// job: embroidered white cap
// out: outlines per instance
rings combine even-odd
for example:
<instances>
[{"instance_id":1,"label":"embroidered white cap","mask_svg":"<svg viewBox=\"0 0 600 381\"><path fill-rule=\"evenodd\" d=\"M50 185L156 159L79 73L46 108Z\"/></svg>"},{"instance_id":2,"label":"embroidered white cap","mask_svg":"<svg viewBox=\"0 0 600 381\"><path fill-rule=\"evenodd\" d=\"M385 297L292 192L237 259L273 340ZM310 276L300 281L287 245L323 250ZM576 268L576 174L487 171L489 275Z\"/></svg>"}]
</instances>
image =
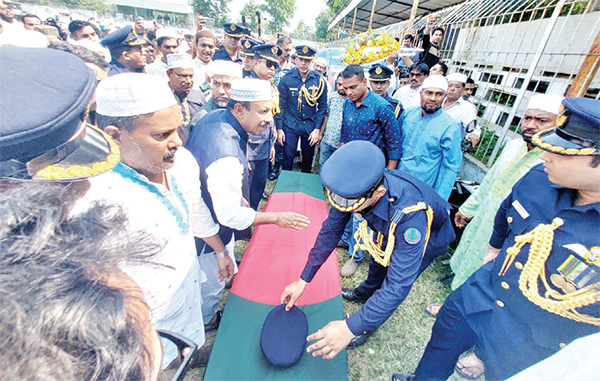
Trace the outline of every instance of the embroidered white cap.
<instances>
[{"instance_id":1,"label":"embroidered white cap","mask_svg":"<svg viewBox=\"0 0 600 381\"><path fill-rule=\"evenodd\" d=\"M467 84L466 83L468 77L464 74L460 73L451 73L453 74L449 74L446 78L448 82L459 82L465 84Z\"/></svg>"},{"instance_id":2,"label":"embroidered white cap","mask_svg":"<svg viewBox=\"0 0 600 381\"><path fill-rule=\"evenodd\" d=\"M422 89L435 88L441 89L445 92L447 91L448 85L446 78L441 75L429 75L423 82L421 87Z\"/></svg>"},{"instance_id":3,"label":"embroidered white cap","mask_svg":"<svg viewBox=\"0 0 600 381\"><path fill-rule=\"evenodd\" d=\"M167 82L162 77L139 73L126 73L109 77L100 82L97 88L96 98L97 104L97 113L101 115L117 117L132 116L146 114L166 109L176 104L176 100Z\"/></svg>"},{"instance_id":4,"label":"embroidered white cap","mask_svg":"<svg viewBox=\"0 0 600 381\"><path fill-rule=\"evenodd\" d=\"M232 82L231 93L231 99L238 101L268 101L272 100L272 88L269 81L251 78L247 78L245 79L237 79Z\"/></svg>"},{"instance_id":5,"label":"embroidered white cap","mask_svg":"<svg viewBox=\"0 0 600 381\"><path fill-rule=\"evenodd\" d=\"M213 77L215 75L226 76L241 79L243 78L243 72L242 74L243 66L230 61L224 61L218 60L220 61L214 61L209 64L206 71L212 72Z\"/></svg>"},{"instance_id":6,"label":"embroidered white cap","mask_svg":"<svg viewBox=\"0 0 600 381\"><path fill-rule=\"evenodd\" d=\"M167 57L167 65L168 69L177 68L194 68L194 63L190 55L186 54L168 54Z\"/></svg>"},{"instance_id":7,"label":"embroidered white cap","mask_svg":"<svg viewBox=\"0 0 600 381\"><path fill-rule=\"evenodd\" d=\"M528 104L527 109L535 109L545 111L557 115L559 114L559 109L564 97L559 95L542 94L538 94L533 96L530 100Z\"/></svg>"}]
</instances>

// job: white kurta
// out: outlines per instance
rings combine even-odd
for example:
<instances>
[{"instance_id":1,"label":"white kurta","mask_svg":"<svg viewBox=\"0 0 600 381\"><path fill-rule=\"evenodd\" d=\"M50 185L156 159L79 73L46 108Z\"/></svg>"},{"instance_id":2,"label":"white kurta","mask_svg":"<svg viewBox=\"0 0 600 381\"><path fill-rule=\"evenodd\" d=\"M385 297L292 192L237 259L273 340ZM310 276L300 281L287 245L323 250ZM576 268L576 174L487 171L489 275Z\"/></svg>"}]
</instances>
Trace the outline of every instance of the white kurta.
<instances>
[{"instance_id":1,"label":"white kurta","mask_svg":"<svg viewBox=\"0 0 600 381\"><path fill-rule=\"evenodd\" d=\"M465 138L472 134L478 137L481 135L481 128L476 122L477 115L476 112L476 108L468 101L460 97L458 100L447 108L443 110L450 115L454 120L458 122L461 128L463 138ZM470 124L475 121L474 125L471 126L472 130L468 130Z\"/></svg>"},{"instance_id":2,"label":"white kurta","mask_svg":"<svg viewBox=\"0 0 600 381\"><path fill-rule=\"evenodd\" d=\"M159 58L152 63L148 65L147 65L145 69L148 74L158 76L164 78L166 82L167 81L169 80L167 73L167 68L168 70L167 64L162 61L163 60Z\"/></svg>"},{"instance_id":3,"label":"white kurta","mask_svg":"<svg viewBox=\"0 0 600 381\"><path fill-rule=\"evenodd\" d=\"M421 87L419 87L415 90L411 89L410 85L405 85L398 89L392 98L398 100L401 104L405 111L406 110L421 106L421 100L420 95Z\"/></svg>"},{"instance_id":4,"label":"white kurta","mask_svg":"<svg viewBox=\"0 0 600 381\"><path fill-rule=\"evenodd\" d=\"M201 283L206 277L201 270L198 262L194 237L207 237L217 233L218 229L200 195L199 167L190 152L181 147L176 154L175 165L165 172L170 190L160 184L152 183L133 169L120 163L113 171L91 179L91 188L80 202L84 205L95 200L104 201L122 206L128 216L128 229L132 232L144 231L153 237L160 246L160 251L151 259L156 263L162 265L124 266L123 270L134 279L144 293L150 312L154 328L173 331L183 335L199 345L203 345L205 340L201 306ZM175 346L166 346L164 341L163 367L175 358L177 352Z\"/></svg>"}]
</instances>

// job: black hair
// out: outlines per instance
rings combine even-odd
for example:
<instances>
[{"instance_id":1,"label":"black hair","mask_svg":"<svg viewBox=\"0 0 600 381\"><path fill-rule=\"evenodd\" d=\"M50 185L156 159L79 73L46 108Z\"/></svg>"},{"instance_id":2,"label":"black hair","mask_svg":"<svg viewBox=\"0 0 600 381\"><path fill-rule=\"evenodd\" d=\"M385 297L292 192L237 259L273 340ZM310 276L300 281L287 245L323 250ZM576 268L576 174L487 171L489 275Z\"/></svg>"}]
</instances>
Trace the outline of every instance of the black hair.
<instances>
[{"instance_id":1,"label":"black hair","mask_svg":"<svg viewBox=\"0 0 600 381\"><path fill-rule=\"evenodd\" d=\"M405 36L404 34L404 39L410 39L412 43L413 41L414 43L414 36L411 34L406 34Z\"/></svg>"},{"instance_id":2,"label":"black hair","mask_svg":"<svg viewBox=\"0 0 600 381\"><path fill-rule=\"evenodd\" d=\"M427 77L429 74L429 68L427 64L423 63L415 63L409 68L409 72L411 72L413 70L417 70L422 74L426 75Z\"/></svg>"},{"instance_id":3,"label":"black hair","mask_svg":"<svg viewBox=\"0 0 600 381\"><path fill-rule=\"evenodd\" d=\"M438 64L440 65L442 70L443 76L446 76L448 72L448 66L441 61L439 61L435 64L438 65Z\"/></svg>"},{"instance_id":4,"label":"black hair","mask_svg":"<svg viewBox=\"0 0 600 381\"><path fill-rule=\"evenodd\" d=\"M356 75L358 76L361 81L365 78L364 74L364 70L360 65L356 64L349 64L339 75L343 78L350 78Z\"/></svg>"},{"instance_id":5,"label":"black hair","mask_svg":"<svg viewBox=\"0 0 600 381\"><path fill-rule=\"evenodd\" d=\"M87 26L92 26L91 22L80 20L74 20L70 22L68 26L69 32L70 32L72 36L74 33Z\"/></svg>"},{"instance_id":6,"label":"black hair","mask_svg":"<svg viewBox=\"0 0 600 381\"><path fill-rule=\"evenodd\" d=\"M157 46L159 47L163 46L162 45L166 40L173 39L178 40L174 37L170 36L163 36L157 39Z\"/></svg>"},{"instance_id":7,"label":"black hair","mask_svg":"<svg viewBox=\"0 0 600 381\"><path fill-rule=\"evenodd\" d=\"M432 35L437 31L441 31L441 32L443 36L445 32L443 28L441 27L437 27L435 28L431 31L431 35Z\"/></svg>"},{"instance_id":8,"label":"black hair","mask_svg":"<svg viewBox=\"0 0 600 381\"><path fill-rule=\"evenodd\" d=\"M152 41L156 39L156 32L152 29L146 29L145 32L146 36L149 41Z\"/></svg>"},{"instance_id":9,"label":"black hair","mask_svg":"<svg viewBox=\"0 0 600 381\"><path fill-rule=\"evenodd\" d=\"M593 156L591 161L590 163L590 167L594 168L598 168L596 167L600 166L600 155L597 155Z\"/></svg>"},{"instance_id":10,"label":"black hair","mask_svg":"<svg viewBox=\"0 0 600 381\"><path fill-rule=\"evenodd\" d=\"M108 67L108 64L104 58L95 52L83 46L77 45L62 41L54 41L49 44L49 48L66 52L70 53L78 57L87 63L91 63L105 69Z\"/></svg>"},{"instance_id":11,"label":"black hair","mask_svg":"<svg viewBox=\"0 0 600 381\"><path fill-rule=\"evenodd\" d=\"M285 35L280 35L282 36L278 37L276 44L279 46L280 46L285 43L292 43L292 41L290 37Z\"/></svg>"},{"instance_id":12,"label":"black hair","mask_svg":"<svg viewBox=\"0 0 600 381\"><path fill-rule=\"evenodd\" d=\"M109 285L107 274L119 275L118 265L148 263L153 246L146 234L129 236L126 228L126 216L121 208L102 204L93 204L87 211L71 216L70 207L86 189L79 188L84 182L59 183L6 180L0 180L0 217L4 223L0 226L0 324L3 337L0 341L0 380L38 380L57 379L70 381L81 380L148 380L152 371L152 357L148 350L143 332L128 307L130 301L140 298L132 291Z\"/></svg>"},{"instance_id":13,"label":"black hair","mask_svg":"<svg viewBox=\"0 0 600 381\"><path fill-rule=\"evenodd\" d=\"M98 127L103 130L107 127L111 125L123 130L130 132L134 130L147 118L153 115L155 113L150 113L138 115L121 117L107 116L103 115L96 113L96 120Z\"/></svg>"},{"instance_id":14,"label":"black hair","mask_svg":"<svg viewBox=\"0 0 600 381\"><path fill-rule=\"evenodd\" d=\"M466 81L466 84L473 84L473 85L475 84L474 80L470 77L468 77Z\"/></svg>"},{"instance_id":15,"label":"black hair","mask_svg":"<svg viewBox=\"0 0 600 381\"><path fill-rule=\"evenodd\" d=\"M41 20L37 15L33 14L25 14L20 16L22 21L25 18L37 18L40 22L41 24Z\"/></svg>"},{"instance_id":16,"label":"black hair","mask_svg":"<svg viewBox=\"0 0 600 381\"><path fill-rule=\"evenodd\" d=\"M233 110L236 103L237 104L241 104L246 110L250 110L251 107L250 102L251 101L242 101L231 99L229 99L229 100L226 107L229 110Z\"/></svg>"}]
</instances>

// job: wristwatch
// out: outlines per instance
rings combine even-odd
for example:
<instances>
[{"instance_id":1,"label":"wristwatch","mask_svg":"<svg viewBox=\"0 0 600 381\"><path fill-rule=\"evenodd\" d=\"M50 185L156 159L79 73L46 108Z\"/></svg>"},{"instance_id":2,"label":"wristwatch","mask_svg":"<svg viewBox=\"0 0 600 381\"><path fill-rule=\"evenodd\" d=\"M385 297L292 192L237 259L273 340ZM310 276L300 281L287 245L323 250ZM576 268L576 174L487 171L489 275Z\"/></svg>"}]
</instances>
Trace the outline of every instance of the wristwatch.
<instances>
[{"instance_id":1,"label":"wristwatch","mask_svg":"<svg viewBox=\"0 0 600 381\"><path fill-rule=\"evenodd\" d=\"M215 254L215 259L217 259L218 260L223 258L229 254L227 249L226 248L224 252L223 250L223 252L219 254Z\"/></svg>"}]
</instances>

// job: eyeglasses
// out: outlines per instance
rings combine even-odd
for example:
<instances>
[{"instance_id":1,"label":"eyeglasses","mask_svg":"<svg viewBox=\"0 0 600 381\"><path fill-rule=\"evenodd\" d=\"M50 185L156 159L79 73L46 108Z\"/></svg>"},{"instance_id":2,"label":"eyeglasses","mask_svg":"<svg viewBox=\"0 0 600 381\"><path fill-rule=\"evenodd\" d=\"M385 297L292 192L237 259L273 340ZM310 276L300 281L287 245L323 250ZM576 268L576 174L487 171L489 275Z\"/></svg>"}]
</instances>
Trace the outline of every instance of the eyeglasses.
<instances>
[{"instance_id":1,"label":"eyeglasses","mask_svg":"<svg viewBox=\"0 0 600 381\"><path fill-rule=\"evenodd\" d=\"M269 60L265 60L265 63L268 69L273 68L277 69L279 68L279 64L275 62Z\"/></svg>"},{"instance_id":2,"label":"eyeglasses","mask_svg":"<svg viewBox=\"0 0 600 381\"><path fill-rule=\"evenodd\" d=\"M171 72L176 76L181 79L192 80L193 80L194 74L179 74L173 71Z\"/></svg>"},{"instance_id":3,"label":"eyeglasses","mask_svg":"<svg viewBox=\"0 0 600 381\"><path fill-rule=\"evenodd\" d=\"M419 73L409 73L409 76L412 77L421 77L425 74Z\"/></svg>"}]
</instances>

